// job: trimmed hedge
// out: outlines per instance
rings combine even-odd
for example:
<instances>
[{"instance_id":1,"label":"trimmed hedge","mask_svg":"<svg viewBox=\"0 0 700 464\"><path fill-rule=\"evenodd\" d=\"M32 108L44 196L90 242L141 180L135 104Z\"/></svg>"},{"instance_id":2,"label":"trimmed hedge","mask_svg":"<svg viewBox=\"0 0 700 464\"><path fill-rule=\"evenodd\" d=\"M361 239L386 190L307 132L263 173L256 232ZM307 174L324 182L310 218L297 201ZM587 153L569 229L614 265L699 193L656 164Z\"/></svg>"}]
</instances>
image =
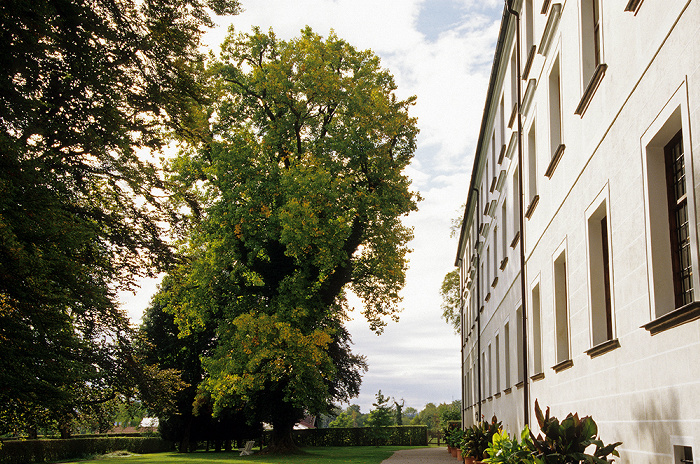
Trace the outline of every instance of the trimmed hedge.
<instances>
[{"instance_id":1,"label":"trimmed hedge","mask_svg":"<svg viewBox=\"0 0 700 464\"><path fill-rule=\"evenodd\" d=\"M389 427L389 438L378 444L374 435L374 431L371 427L353 428L332 428L297 430L293 431L293 437L296 444L303 447L336 446L369 446L376 445L399 446L428 446L427 426L397 426Z\"/></svg>"},{"instance_id":2,"label":"trimmed hedge","mask_svg":"<svg viewBox=\"0 0 700 464\"><path fill-rule=\"evenodd\" d=\"M47 462L71 459L103 454L120 450L125 450L139 454L143 454L169 451L173 449L172 443L157 437L100 437L96 438L84 438L4 441L0 450L0 464L28 464L38 462Z\"/></svg>"}]
</instances>

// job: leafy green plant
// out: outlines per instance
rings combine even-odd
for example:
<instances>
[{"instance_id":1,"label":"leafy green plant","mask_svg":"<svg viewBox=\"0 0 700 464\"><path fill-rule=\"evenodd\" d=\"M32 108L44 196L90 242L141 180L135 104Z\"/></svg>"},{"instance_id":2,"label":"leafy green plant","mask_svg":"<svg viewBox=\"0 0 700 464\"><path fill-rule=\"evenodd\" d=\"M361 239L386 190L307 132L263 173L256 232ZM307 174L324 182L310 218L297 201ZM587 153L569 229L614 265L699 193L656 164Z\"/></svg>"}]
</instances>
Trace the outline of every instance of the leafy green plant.
<instances>
[{"instance_id":1,"label":"leafy green plant","mask_svg":"<svg viewBox=\"0 0 700 464\"><path fill-rule=\"evenodd\" d=\"M531 441L527 443L536 464L576 464L580 463L603 464L610 462L607 457L611 455L620 457L616 449L622 442L606 445L598 438L598 428L594 420L589 415L579 419L578 414L570 414L560 423L556 417L550 417L550 411L548 406L544 416L536 400L535 405L535 413L542 433L536 437L530 432ZM595 448L593 455L585 453L586 449L594 444Z\"/></svg>"},{"instance_id":2,"label":"leafy green plant","mask_svg":"<svg viewBox=\"0 0 700 464\"><path fill-rule=\"evenodd\" d=\"M464 434L464 430L460 428L452 428L445 433L446 441L449 447L455 448L459 448L463 438Z\"/></svg>"},{"instance_id":3,"label":"leafy green plant","mask_svg":"<svg viewBox=\"0 0 700 464\"><path fill-rule=\"evenodd\" d=\"M492 437L500 431L502 427L502 423L498 421L495 414L490 421L484 421L473 425L464 440L462 454L471 457L480 460L487 457L486 451L489 447L492 441Z\"/></svg>"},{"instance_id":4,"label":"leafy green plant","mask_svg":"<svg viewBox=\"0 0 700 464\"><path fill-rule=\"evenodd\" d=\"M493 435L491 444L486 450L489 456L482 461L487 463L502 464L530 464L535 462L528 445L530 445L530 433L529 429L526 425L522 432L519 441L514 435L512 439L505 430L501 430Z\"/></svg>"},{"instance_id":5,"label":"leafy green plant","mask_svg":"<svg viewBox=\"0 0 700 464\"><path fill-rule=\"evenodd\" d=\"M464 432L462 439L459 445L461 452L462 456L467 457L472 457L470 454L470 449L472 448L473 440L473 436L474 432L472 428L467 428Z\"/></svg>"}]
</instances>

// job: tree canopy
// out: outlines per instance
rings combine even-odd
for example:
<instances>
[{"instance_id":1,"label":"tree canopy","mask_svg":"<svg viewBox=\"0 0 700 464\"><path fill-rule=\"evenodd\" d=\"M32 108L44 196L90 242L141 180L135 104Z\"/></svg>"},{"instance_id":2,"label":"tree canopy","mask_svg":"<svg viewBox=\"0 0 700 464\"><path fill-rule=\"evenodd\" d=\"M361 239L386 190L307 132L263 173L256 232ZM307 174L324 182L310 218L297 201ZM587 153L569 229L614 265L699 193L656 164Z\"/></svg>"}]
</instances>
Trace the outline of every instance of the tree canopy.
<instances>
[{"instance_id":1,"label":"tree canopy","mask_svg":"<svg viewBox=\"0 0 700 464\"><path fill-rule=\"evenodd\" d=\"M346 291L352 291L364 301L363 313L373 330L380 334L387 321L398 317L412 230L401 224L401 217L416 209L417 196L403 172L415 151L416 121L407 113L415 98L398 99L393 78L371 51L359 51L332 33L325 39L306 28L297 39L284 41L255 29L249 34L231 33L223 45L220 59L210 65L211 85L219 91L213 104L202 106L197 120L204 123L190 133L192 145L172 165L173 179L180 187L177 207L190 207L190 227L182 245L187 258L180 287L164 296L184 335L217 321L217 347L203 360L207 374L199 393L211 399L215 411L252 404L274 428L273 445L282 443L304 412L327 412L333 401L346 401L357 394L365 360L351 352L349 335L344 325L347 315Z\"/></svg>"},{"instance_id":2,"label":"tree canopy","mask_svg":"<svg viewBox=\"0 0 700 464\"><path fill-rule=\"evenodd\" d=\"M0 433L28 430L31 435L39 425L60 422L65 426L78 410L113 399L119 390L131 390L144 370L135 368L138 360L131 354L129 321L115 303L116 289L130 289L137 277L163 269L174 259L170 247L164 242L162 223L170 218L163 196L164 185L157 166L140 155L149 150L157 152L163 145L165 131L186 132L191 105L205 100L198 78L203 59L199 49L202 28L212 25L207 12L236 13L237 0L146 0L138 3L127 0L8 0L0 3L0 260L0 408Z\"/></svg>"}]
</instances>

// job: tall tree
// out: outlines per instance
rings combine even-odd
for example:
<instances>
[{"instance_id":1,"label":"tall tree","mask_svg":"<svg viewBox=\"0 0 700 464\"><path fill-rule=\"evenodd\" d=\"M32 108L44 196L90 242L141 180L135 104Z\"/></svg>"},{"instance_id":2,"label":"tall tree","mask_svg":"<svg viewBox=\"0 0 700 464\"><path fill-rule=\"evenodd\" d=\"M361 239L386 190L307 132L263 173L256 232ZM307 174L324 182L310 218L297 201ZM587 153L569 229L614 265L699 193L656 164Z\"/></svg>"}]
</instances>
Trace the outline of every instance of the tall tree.
<instances>
[{"instance_id":1,"label":"tall tree","mask_svg":"<svg viewBox=\"0 0 700 464\"><path fill-rule=\"evenodd\" d=\"M389 426L395 425L395 413L390 404L390 398L383 395L380 389L376 395L376 402L372 404L375 408L370 411L369 416L365 422L365 426L371 428L371 434L377 446L384 445L390 436Z\"/></svg>"},{"instance_id":2,"label":"tall tree","mask_svg":"<svg viewBox=\"0 0 700 464\"><path fill-rule=\"evenodd\" d=\"M297 40L281 41L272 33L231 34L224 43L221 59L210 68L220 91L215 105L202 110L200 120L211 122L199 131L199 143L173 163L174 178L182 187L179 198L192 208L192 226L185 250L193 262L184 299L173 300L171 306L183 335L206 326L210 320L218 320L217 349L204 363L208 374L200 390L213 399L215 410L251 403L274 428L271 451L291 450L291 429L304 412L326 412L333 401L348 400L359 392L360 375L365 367L364 359L351 352L349 335L344 326L347 307L345 292L352 289L365 303L363 313L374 330L380 334L388 318L397 319L405 276L407 247L413 232L399 222L402 216L416 209L417 194L410 190L410 180L403 174L415 151L416 121L407 114L415 99L398 100L394 80L371 51L359 51L331 33L325 40L307 28Z\"/></svg>"},{"instance_id":3,"label":"tall tree","mask_svg":"<svg viewBox=\"0 0 700 464\"><path fill-rule=\"evenodd\" d=\"M131 288L137 276L156 271L172 260L171 249L163 242L160 222L169 217L161 198L163 186L157 167L138 155L161 147L165 131L188 132L191 104L203 98L195 70L201 67L200 36L203 27L213 25L207 15L208 7L219 13L235 13L237 0L34 0L8 0L0 3L0 212L0 366L0 433L27 431L33 435L37 426L59 420L65 427L80 405L87 407L115 397L115 386L128 378L130 334L128 320L115 303L116 289Z\"/></svg>"}]
</instances>

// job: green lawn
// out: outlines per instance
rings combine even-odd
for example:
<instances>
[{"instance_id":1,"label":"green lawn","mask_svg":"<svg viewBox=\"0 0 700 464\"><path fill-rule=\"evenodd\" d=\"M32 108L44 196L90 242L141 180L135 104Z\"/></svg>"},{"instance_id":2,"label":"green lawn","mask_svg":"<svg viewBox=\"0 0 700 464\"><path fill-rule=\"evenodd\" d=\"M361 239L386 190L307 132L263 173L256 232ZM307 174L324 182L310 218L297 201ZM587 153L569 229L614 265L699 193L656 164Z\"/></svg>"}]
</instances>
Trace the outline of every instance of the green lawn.
<instances>
[{"instance_id":1,"label":"green lawn","mask_svg":"<svg viewBox=\"0 0 700 464\"><path fill-rule=\"evenodd\" d=\"M113 457L101 457L92 461L73 461L63 464L76 464L88 462L98 464L191 464L210 463L225 464L229 463L240 464L340 464L344 463L359 464L378 464L392 455L395 451L403 449L411 449L417 447L389 447L330 447L308 448L304 450L306 454L286 456L239 456L239 452L199 452L187 454L173 453L158 453L143 455L136 455Z\"/></svg>"}]
</instances>

